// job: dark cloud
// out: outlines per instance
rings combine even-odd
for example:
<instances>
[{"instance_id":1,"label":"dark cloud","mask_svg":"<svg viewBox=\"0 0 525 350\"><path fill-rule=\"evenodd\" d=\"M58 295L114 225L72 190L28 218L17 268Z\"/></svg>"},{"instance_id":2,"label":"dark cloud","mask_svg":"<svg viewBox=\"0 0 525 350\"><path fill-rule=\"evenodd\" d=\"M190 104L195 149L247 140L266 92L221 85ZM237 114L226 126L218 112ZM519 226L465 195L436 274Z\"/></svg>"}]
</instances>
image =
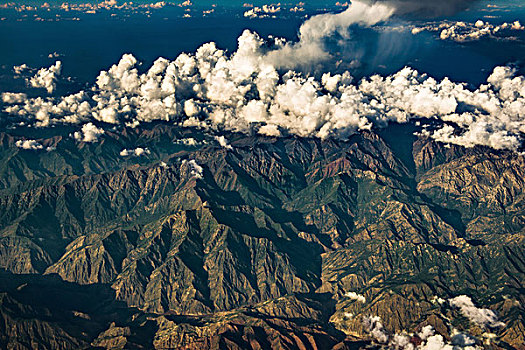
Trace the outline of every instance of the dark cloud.
<instances>
[{"instance_id":1,"label":"dark cloud","mask_svg":"<svg viewBox=\"0 0 525 350\"><path fill-rule=\"evenodd\" d=\"M466 8L470 5L478 1L479 0L377 0L368 2L379 3L387 3L393 5L396 9L396 14L410 14L428 17L436 17L448 15L451 15Z\"/></svg>"}]
</instances>

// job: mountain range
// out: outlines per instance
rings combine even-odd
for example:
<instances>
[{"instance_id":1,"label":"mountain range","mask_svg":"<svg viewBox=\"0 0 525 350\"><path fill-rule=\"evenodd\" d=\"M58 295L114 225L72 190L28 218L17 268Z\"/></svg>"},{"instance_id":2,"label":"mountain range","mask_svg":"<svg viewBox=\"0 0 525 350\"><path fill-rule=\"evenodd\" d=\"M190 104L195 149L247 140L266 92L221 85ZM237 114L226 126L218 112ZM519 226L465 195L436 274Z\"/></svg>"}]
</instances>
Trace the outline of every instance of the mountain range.
<instances>
[{"instance_id":1,"label":"mountain range","mask_svg":"<svg viewBox=\"0 0 525 350\"><path fill-rule=\"evenodd\" d=\"M175 126L158 122L139 128L114 128L96 142L80 142L71 137L73 129L62 127L0 131L0 347L11 349L78 349L85 348L170 349L268 349L328 349L393 348L390 341L397 334L408 334L414 347L422 343L418 332L429 325L448 342L457 332L468 333L478 347L490 349L525 349L525 194L525 159L522 153L478 146L469 148L437 142L417 133L413 123L360 132L345 140L250 135L235 133L212 135L209 131ZM486 315L493 311L499 322L478 321L449 301L467 295ZM380 339L365 325L367 317L379 317L387 339ZM24 149L16 146L19 139L36 139L43 149ZM141 152L121 152L141 148Z\"/></svg>"}]
</instances>

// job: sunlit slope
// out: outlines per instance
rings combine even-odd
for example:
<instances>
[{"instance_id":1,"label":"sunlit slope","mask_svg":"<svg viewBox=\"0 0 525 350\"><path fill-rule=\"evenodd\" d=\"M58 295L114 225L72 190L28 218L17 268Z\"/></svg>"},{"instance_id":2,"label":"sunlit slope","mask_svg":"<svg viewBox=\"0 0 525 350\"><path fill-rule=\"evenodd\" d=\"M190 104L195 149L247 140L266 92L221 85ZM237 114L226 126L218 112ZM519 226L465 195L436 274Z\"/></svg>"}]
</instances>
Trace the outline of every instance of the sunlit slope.
<instances>
[{"instance_id":1,"label":"sunlit slope","mask_svg":"<svg viewBox=\"0 0 525 350\"><path fill-rule=\"evenodd\" d=\"M266 138L229 134L230 148L220 146L213 137L198 131L157 124L141 131L130 129L108 133L99 144L76 143L64 129L62 136L38 139L44 146L57 146L56 152L22 150L13 145L17 137L1 133L0 266L10 274L34 274L5 278L16 281L5 285L0 311L6 330L0 342L27 348L31 338L50 348L98 345L110 348L120 345L164 348L200 344L233 348L256 344L294 348L301 342L328 347L369 338L362 325L362 316L379 315L388 331L415 330L428 323L446 336L453 327L481 335L485 330L471 323L455 309L436 300L467 294L481 306L496 310L506 326L495 329L497 345L518 347L523 343L524 217L523 183L525 166L522 154L481 148L451 147L412 135L410 127L392 126L378 133L364 132L344 141L291 138ZM42 306L23 293L38 294L34 284L53 289L55 294L67 293L67 306L52 300ZM147 147L151 153L139 157L119 155L122 149ZM93 298L99 293L109 300L98 307L84 304L83 294ZM364 302L347 297L351 291L366 297ZM66 327L69 317L80 326ZM60 346L55 342L58 336L64 339Z\"/></svg>"}]
</instances>

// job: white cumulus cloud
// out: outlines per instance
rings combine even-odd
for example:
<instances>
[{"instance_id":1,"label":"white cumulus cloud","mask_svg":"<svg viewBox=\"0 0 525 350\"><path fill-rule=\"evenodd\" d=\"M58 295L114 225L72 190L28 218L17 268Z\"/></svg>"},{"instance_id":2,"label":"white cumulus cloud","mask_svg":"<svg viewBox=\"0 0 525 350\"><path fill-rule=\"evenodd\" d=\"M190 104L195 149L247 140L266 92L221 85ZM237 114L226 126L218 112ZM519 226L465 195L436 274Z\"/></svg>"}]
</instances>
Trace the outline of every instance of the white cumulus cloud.
<instances>
[{"instance_id":1,"label":"white cumulus cloud","mask_svg":"<svg viewBox=\"0 0 525 350\"><path fill-rule=\"evenodd\" d=\"M232 149L232 146L228 144L228 142L224 136L215 136L215 140L218 142L221 147L228 149Z\"/></svg>"},{"instance_id":2,"label":"white cumulus cloud","mask_svg":"<svg viewBox=\"0 0 525 350\"><path fill-rule=\"evenodd\" d=\"M14 144L19 148L20 148L28 150L38 150L43 149L43 145L42 145L38 142L35 140L19 140Z\"/></svg>"},{"instance_id":3,"label":"white cumulus cloud","mask_svg":"<svg viewBox=\"0 0 525 350\"><path fill-rule=\"evenodd\" d=\"M472 301L471 298L465 295L461 295L456 297L449 300L450 305L459 308L462 314L466 317L472 322L484 327L501 327L506 325L504 323L499 321L497 316L495 312L489 309L481 308L476 307Z\"/></svg>"},{"instance_id":4,"label":"white cumulus cloud","mask_svg":"<svg viewBox=\"0 0 525 350\"><path fill-rule=\"evenodd\" d=\"M32 77L28 81L32 87L39 88L45 88L50 95L55 90L56 86L56 82L58 77L61 73L62 65L61 61L56 61L56 63L48 68L42 68Z\"/></svg>"},{"instance_id":5,"label":"white cumulus cloud","mask_svg":"<svg viewBox=\"0 0 525 350\"><path fill-rule=\"evenodd\" d=\"M449 79L437 80L409 67L389 76L374 75L358 81L353 80L350 71L339 74L326 73L319 79L286 69L281 71L280 57L294 57L287 62L322 58L322 39L336 32L345 33L347 26L353 23L371 25L391 16L394 10L386 4L355 2L342 13L310 18L301 28L299 43L289 43L276 39L265 40L255 33L247 30L238 38L238 50L229 55L212 43L203 44L194 54L182 54L172 61L159 57L143 75L138 72L136 58L127 53L118 63L100 73L92 89L60 98L27 98L23 96L5 95L4 99L17 102L4 107L5 112L36 126L46 126L60 123L85 124L93 121L137 127L144 123L160 120L173 122L182 126L258 134L275 137L290 135L308 137L344 139L357 132L385 126L390 122L405 123L412 119L427 118L441 121L441 127L422 133L438 141L470 147L481 145L499 149L517 150L521 146L522 135L525 131L525 77L517 76L514 69L507 67L496 67L486 82L475 89L469 89L466 84L453 82ZM301 56L301 49L310 54Z\"/></svg>"},{"instance_id":6,"label":"white cumulus cloud","mask_svg":"<svg viewBox=\"0 0 525 350\"><path fill-rule=\"evenodd\" d=\"M366 298L362 295L355 292L346 292L344 296L350 299L358 301L362 303L364 303L366 302Z\"/></svg>"},{"instance_id":7,"label":"white cumulus cloud","mask_svg":"<svg viewBox=\"0 0 525 350\"><path fill-rule=\"evenodd\" d=\"M370 334L374 340L381 344L386 344L389 339L388 334L384 328L382 324L380 316L367 316L363 318L363 324L365 328Z\"/></svg>"},{"instance_id":8,"label":"white cumulus cloud","mask_svg":"<svg viewBox=\"0 0 525 350\"><path fill-rule=\"evenodd\" d=\"M83 125L80 131L76 132L73 134L74 138L78 141L85 142L97 142L100 136L104 134L104 129L96 127L93 123L88 123Z\"/></svg>"},{"instance_id":9,"label":"white cumulus cloud","mask_svg":"<svg viewBox=\"0 0 525 350\"><path fill-rule=\"evenodd\" d=\"M199 179L203 178L203 169L194 159L187 161L188 160L183 160L182 164L183 166L187 166L191 175L196 178Z\"/></svg>"},{"instance_id":10,"label":"white cumulus cloud","mask_svg":"<svg viewBox=\"0 0 525 350\"><path fill-rule=\"evenodd\" d=\"M16 104L25 102L27 99L27 95L24 93L16 93L4 92L6 93L2 93L2 102L6 104Z\"/></svg>"},{"instance_id":11,"label":"white cumulus cloud","mask_svg":"<svg viewBox=\"0 0 525 350\"><path fill-rule=\"evenodd\" d=\"M475 338L470 335L453 330L449 342L440 334L436 334L434 329L431 325L424 326L418 334L406 333L406 332L391 334L386 331L381 322L381 319L377 316L367 316L363 318L363 325L370 336L374 344L382 349L395 350L480 350L484 348L477 345Z\"/></svg>"},{"instance_id":12,"label":"white cumulus cloud","mask_svg":"<svg viewBox=\"0 0 525 350\"><path fill-rule=\"evenodd\" d=\"M121 156L125 157L130 156L134 156L138 157L147 155L151 153L149 149L147 148L137 147L139 148L131 149L123 149L120 153Z\"/></svg>"},{"instance_id":13,"label":"white cumulus cloud","mask_svg":"<svg viewBox=\"0 0 525 350\"><path fill-rule=\"evenodd\" d=\"M516 31L521 31L525 30L525 27L518 21L510 23L506 22L496 25L480 20L478 20L474 23L469 23L461 21L453 22L446 21L439 23L434 23L424 26L412 28L412 34L415 35L425 31L438 32L441 40L450 40L458 42L464 42L475 41L485 37L494 38L506 38L511 36Z\"/></svg>"}]
</instances>

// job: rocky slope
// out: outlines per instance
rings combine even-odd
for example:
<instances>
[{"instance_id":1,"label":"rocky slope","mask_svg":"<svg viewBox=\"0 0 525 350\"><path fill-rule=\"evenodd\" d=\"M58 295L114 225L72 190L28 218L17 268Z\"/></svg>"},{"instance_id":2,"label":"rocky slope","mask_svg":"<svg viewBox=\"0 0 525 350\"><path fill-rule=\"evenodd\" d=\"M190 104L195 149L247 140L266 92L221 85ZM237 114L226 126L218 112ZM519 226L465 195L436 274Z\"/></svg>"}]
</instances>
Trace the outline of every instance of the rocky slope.
<instances>
[{"instance_id":1,"label":"rocky slope","mask_svg":"<svg viewBox=\"0 0 525 350\"><path fill-rule=\"evenodd\" d=\"M525 217L524 194L525 162L524 155L481 148L452 147L414 136L412 128L392 126L382 131L358 134L345 141L291 138L264 138L233 134L226 135L231 147L222 147L205 132L157 124L145 130L125 129L107 133L98 143L78 143L68 136L68 128L38 131L42 145L57 147L53 152L17 149L17 130L0 133L0 266L2 270L0 344L7 348L291 348L359 348L373 345L362 321L364 316L379 315L387 331L417 331L429 324L448 339L453 329L471 332L478 340L478 346L521 350L525 341L524 253ZM490 329L470 321L457 309L440 301L467 294L480 306L496 311L505 326ZM152 152L140 157L118 155L123 148L146 147ZM490 345L482 344L490 332ZM351 291L365 299L352 297Z\"/></svg>"}]
</instances>

